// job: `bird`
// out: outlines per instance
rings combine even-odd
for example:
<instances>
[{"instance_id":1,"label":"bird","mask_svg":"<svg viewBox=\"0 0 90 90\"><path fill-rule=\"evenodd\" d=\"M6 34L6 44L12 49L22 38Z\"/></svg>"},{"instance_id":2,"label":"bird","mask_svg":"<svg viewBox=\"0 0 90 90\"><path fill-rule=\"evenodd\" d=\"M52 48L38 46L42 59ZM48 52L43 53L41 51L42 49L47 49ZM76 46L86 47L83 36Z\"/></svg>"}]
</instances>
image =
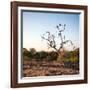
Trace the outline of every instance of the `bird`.
<instances>
[{"instance_id":1,"label":"bird","mask_svg":"<svg viewBox=\"0 0 90 90\"><path fill-rule=\"evenodd\" d=\"M59 26L62 26L60 23Z\"/></svg>"},{"instance_id":2,"label":"bird","mask_svg":"<svg viewBox=\"0 0 90 90\"><path fill-rule=\"evenodd\" d=\"M56 28L59 30L59 26L57 24Z\"/></svg>"}]
</instances>

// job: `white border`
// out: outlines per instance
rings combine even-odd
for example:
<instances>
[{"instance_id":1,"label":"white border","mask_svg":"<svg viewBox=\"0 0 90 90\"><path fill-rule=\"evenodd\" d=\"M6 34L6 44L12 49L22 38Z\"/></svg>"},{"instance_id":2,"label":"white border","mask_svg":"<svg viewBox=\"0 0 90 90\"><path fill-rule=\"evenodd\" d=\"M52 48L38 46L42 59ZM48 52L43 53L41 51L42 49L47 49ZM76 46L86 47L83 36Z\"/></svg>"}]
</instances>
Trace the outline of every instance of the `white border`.
<instances>
[{"instance_id":1,"label":"white border","mask_svg":"<svg viewBox=\"0 0 90 90\"><path fill-rule=\"evenodd\" d=\"M84 41L83 43L84 37L84 17L83 19L84 15L84 11L83 10L79 10L65 9L59 9L47 8L43 8L29 7L18 7L18 83L28 83L41 82L45 82L49 81L47 82L52 81L60 81L75 80L83 80L84 78ZM20 13L21 15L21 10L33 10L37 11L35 10L44 11L51 11L58 12L56 11L61 12L69 12L73 13L71 12L77 13L81 13L80 16L80 23L79 32L80 30L79 34L80 38L79 36L80 46L80 74L76 75L69 75L55 76L45 76L33 77L29 77L21 78L21 42L20 44L21 40L21 25L20 27L21 23L21 17Z\"/></svg>"}]
</instances>

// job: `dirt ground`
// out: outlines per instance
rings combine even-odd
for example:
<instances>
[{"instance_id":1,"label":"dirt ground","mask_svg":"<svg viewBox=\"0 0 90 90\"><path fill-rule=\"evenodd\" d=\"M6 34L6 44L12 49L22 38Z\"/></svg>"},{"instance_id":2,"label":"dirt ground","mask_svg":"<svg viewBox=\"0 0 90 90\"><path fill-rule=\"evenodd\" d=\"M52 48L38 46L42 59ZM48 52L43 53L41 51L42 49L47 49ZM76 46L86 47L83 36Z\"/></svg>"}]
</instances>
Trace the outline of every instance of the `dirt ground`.
<instances>
[{"instance_id":1,"label":"dirt ground","mask_svg":"<svg viewBox=\"0 0 90 90\"><path fill-rule=\"evenodd\" d=\"M23 77L27 77L42 76L48 76L63 75L70 75L79 74L79 71L80 70L71 68L67 67L69 68L65 67L65 65L66 64L55 61L40 61L32 60L30 61L24 60L23 65Z\"/></svg>"}]
</instances>

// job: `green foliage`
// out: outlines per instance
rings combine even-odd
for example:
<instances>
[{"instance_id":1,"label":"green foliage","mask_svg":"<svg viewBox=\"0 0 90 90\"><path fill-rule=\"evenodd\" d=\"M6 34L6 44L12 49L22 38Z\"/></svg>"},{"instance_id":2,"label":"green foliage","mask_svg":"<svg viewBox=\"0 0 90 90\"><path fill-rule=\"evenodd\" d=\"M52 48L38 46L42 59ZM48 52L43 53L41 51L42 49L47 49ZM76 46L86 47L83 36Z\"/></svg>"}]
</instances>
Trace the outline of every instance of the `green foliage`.
<instances>
[{"instance_id":1,"label":"green foliage","mask_svg":"<svg viewBox=\"0 0 90 90\"><path fill-rule=\"evenodd\" d=\"M23 57L24 59L33 60L33 59L36 60L48 60L49 61L56 60L60 62L79 62L79 48L73 51L69 51L65 52L64 56L63 57L57 54L58 53L54 51L48 52L42 51L38 52L33 48L31 48L28 52L28 50L24 48L23 53Z\"/></svg>"},{"instance_id":2,"label":"green foliage","mask_svg":"<svg viewBox=\"0 0 90 90\"><path fill-rule=\"evenodd\" d=\"M35 60L36 59L40 59L40 55L37 51L34 55Z\"/></svg>"},{"instance_id":3,"label":"green foliage","mask_svg":"<svg viewBox=\"0 0 90 90\"><path fill-rule=\"evenodd\" d=\"M79 49L75 49L77 50L67 52L65 55L65 57L63 57L65 63L66 62L79 62Z\"/></svg>"},{"instance_id":4,"label":"green foliage","mask_svg":"<svg viewBox=\"0 0 90 90\"><path fill-rule=\"evenodd\" d=\"M25 48L23 48L23 58L25 59L29 58L29 51Z\"/></svg>"},{"instance_id":5,"label":"green foliage","mask_svg":"<svg viewBox=\"0 0 90 90\"><path fill-rule=\"evenodd\" d=\"M37 53L36 52L35 48L30 48L29 52L33 55L33 54Z\"/></svg>"},{"instance_id":6,"label":"green foliage","mask_svg":"<svg viewBox=\"0 0 90 90\"><path fill-rule=\"evenodd\" d=\"M47 57L47 52L43 51L39 52L40 55L40 59L43 59Z\"/></svg>"},{"instance_id":7,"label":"green foliage","mask_svg":"<svg viewBox=\"0 0 90 90\"><path fill-rule=\"evenodd\" d=\"M57 60L58 62L62 62L65 61L65 58L59 55L58 54Z\"/></svg>"},{"instance_id":8,"label":"green foliage","mask_svg":"<svg viewBox=\"0 0 90 90\"><path fill-rule=\"evenodd\" d=\"M52 51L51 53L50 51L47 57L47 60L50 60L48 61L53 60L57 60L58 55L57 54L56 52Z\"/></svg>"},{"instance_id":9,"label":"green foliage","mask_svg":"<svg viewBox=\"0 0 90 90\"><path fill-rule=\"evenodd\" d=\"M31 59L27 56L22 57L25 59L23 60L29 60Z\"/></svg>"}]
</instances>

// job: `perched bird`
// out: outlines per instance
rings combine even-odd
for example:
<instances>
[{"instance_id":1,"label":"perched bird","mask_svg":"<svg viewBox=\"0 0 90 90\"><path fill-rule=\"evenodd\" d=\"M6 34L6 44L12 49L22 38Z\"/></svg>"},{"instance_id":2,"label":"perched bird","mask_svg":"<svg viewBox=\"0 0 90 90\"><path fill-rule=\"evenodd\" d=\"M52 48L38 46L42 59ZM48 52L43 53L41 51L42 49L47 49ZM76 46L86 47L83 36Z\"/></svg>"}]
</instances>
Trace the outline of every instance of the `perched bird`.
<instances>
[{"instance_id":1,"label":"perched bird","mask_svg":"<svg viewBox=\"0 0 90 90\"><path fill-rule=\"evenodd\" d=\"M62 26L60 23L59 26Z\"/></svg>"},{"instance_id":2,"label":"perched bird","mask_svg":"<svg viewBox=\"0 0 90 90\"><path fill-rule=\"evenodd\" d=\"M57 24L56 28L59 30L59 26Z\"/></svg>"}]
</instances>

